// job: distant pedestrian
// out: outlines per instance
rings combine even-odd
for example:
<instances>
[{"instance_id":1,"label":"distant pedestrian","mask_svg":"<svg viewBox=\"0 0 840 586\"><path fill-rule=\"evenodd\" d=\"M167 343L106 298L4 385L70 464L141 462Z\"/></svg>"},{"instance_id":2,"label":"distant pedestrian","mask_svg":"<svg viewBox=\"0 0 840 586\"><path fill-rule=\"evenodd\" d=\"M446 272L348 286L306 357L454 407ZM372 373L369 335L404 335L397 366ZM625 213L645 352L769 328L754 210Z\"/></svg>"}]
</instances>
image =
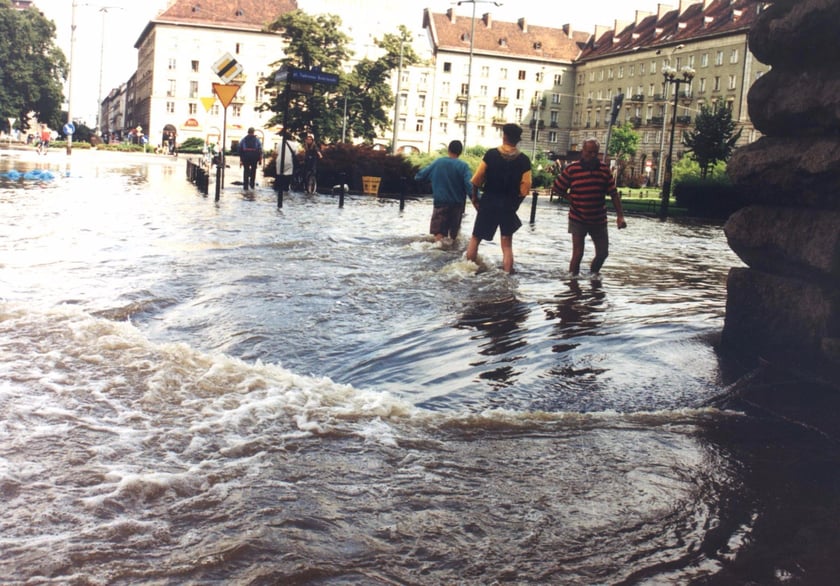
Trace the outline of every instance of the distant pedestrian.
<instances>
[{"instance_id":1,"label":"distant pedestrian","mask_svg":"<svg viewBox=\"0 0 840 586\"><path fill-rule=\"evenodd\" d=\"M500 234L500 243L503 256L503 271L512 273L514 260L512 244L512 237L522 224L516 212L523 199L529 192L531 185L531 163L529 158L516 147L521 140L522 128L515 124L509 123L502 126L503 142L501 146L487 151L471 181L472 185L472 202L478 211L466 256L468 260L475 262L479 245L481 240L492 240L498 227ZM478 200L479 188L483 189L483 196Z\"/></svg>"},{"instance_id":2,"label":"distant pedestrian","mask_svg":"<svg viewBox=\"0 0 840 586\"><path fill-rule=\"evenodd\" d=\"M288 192L295 169L295 165L296 155L300 147L297 142L289 138L284 137L281 141L275 165L276 172L275 189L281 193Z\"/></svg>"},{"instance_id":3,"label":"distant pedestrian","mask_svg":"<svg viewBox=\"0 0 840 586\"><path fill-rule=\"evenodd\" d=\"M52 131L51 131L46 124L42 123L40 129L39 140L37 148L39 154L46 154L49 146L52 135Z\"/></svg>"},{"instance_id":4,"label":"distant pedestrian","mask_svg":"<svg viewBox=\"0 0 840 586\"><path fill-rule=\"evenodd\" d=\"M262 162L263 154L261 141L255 134L255 129L251 127L247 130L247 135L240 141L238 149L240 159L240 163L243 168L243 186L244 190L254 190L257 166Z\"/></svg>"},{"instance_id":5,"label":"distant pedestrian","mask_svg":"<svg viewBox=\"0 0 840 586\"><path fill-rule=\"evenodd\" d=\"M446 237L455 240L459 234L467 198L471 194L472 188L470 167L459 158L463 151L463 143L458 140L454 140L449 143L447 157L440 157L419 171L415 177L416 181L430 181L432 186L433 202L434 207L430 223L430 233L434 235L436 241L440 242Z\"/></svg>"},{"instance_id":6,"label":"distant pedestrian","mask_svg":"<svg viewBox=\"0 0 840 586\"><path fill-rule=\"evenodd\" d=\"M595 247L595 256L590 265L590 272L593 276L598 274L609 253L608 224L606 202L606 195L610 195L616 212L616 222L618 230L626 227L620 195L609 167L598 158L600 145L596 138L587 138L583 144L580 160L568 165L556 178L553 187L554 191L569 202L568 223L568 231L572 236L572 253L568 272L574 277L579 274L587 233L591 238Z\"/></svg>"}]
</instances>

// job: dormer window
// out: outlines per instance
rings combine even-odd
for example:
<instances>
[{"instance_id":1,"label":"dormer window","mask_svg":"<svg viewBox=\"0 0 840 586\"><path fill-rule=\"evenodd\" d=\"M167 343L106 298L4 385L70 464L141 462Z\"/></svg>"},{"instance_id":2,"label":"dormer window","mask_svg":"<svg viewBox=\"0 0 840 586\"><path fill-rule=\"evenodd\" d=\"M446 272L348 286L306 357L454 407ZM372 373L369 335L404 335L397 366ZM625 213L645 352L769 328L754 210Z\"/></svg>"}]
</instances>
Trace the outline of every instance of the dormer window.
<instances>
[{"instance_id":1,"label":"dormer window","mask_svg":"<svg viewBox=\"0 0 840 586\"><path fill-rule=\"evenodd\" d=\"M504 47L506 47L508 43L507 38L501 37L503 38L499 38L498 42L499 46Z\"/></svg>"},{"instance_id":2,"label":"dormer window","mask_svg":"<svg viewBox=\"0 0 840 586\"><path fill-rule=\"evenodd\" d=\"M533 47L535 50L539 50L542 49L542 45L541 41L536 41L535 43L534 41Z\"/></svg>"},{"instance_id":3,"label":"dormer window","mask_svg":"<svg viewBox=\"0 0 840 586\"><path fill-rule=\"evenodd\" d=\"M463 42L467 42L470 40L470 36L468 32L465 32L461 34L460 39Z\"/></svg>"},{"instance_id":4,"label":"dormer window","mask_svg":"<svg viewBox=\"0 0 840 586\"><path fill-rule=\"evenodd\" d=\"M192 10L193 13L197 13L200 12L201 8L199 4L195 4L197 5L193 5L191 10Z\"/></svg>"},{"instance_id":5,"label":"dormer window","mask_svg":"<svg viewBox=\"0 0 840 586\"><path fill-rule=\"evenodd\" d=\"M238 17L243 17L244 15L244 11L241 9L237 9L235 13L235 16Z\"/></svg>"}]
</instances>

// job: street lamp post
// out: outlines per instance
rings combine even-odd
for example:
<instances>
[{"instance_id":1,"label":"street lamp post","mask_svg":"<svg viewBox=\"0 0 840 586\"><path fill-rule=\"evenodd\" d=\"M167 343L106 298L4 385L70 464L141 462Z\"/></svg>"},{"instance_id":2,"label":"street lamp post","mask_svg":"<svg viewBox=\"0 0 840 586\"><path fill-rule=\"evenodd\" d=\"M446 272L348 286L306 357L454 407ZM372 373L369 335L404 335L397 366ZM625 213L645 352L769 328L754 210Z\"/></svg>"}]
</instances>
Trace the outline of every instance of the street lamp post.
<instances>
[{"instance_id":1,"label":"street lamp post","mask_svg":"<svg viewBox=\"0 0 840 586\"><path fill-rule=\"evenodd\" d=\"M665 171L661 195L660 218L665 219L668 213L668 208L670 196L672 177L672 160L679 93L679 89L682 84L690 85L696 71L689 67L684 67L679 71L672 67L668 66L663 68L663 76L666 84L672 84L675 86L674 93L674 101L671 122L670 138L668 155L665 162Z\"/></svg>"},{"instance_id":2,"label":"street lamp post","mask_svg":"<svg viewBox=\"0 0 840 586\"><path fill-rule=\"evenodd\" d=\"M396 97L394 109L394 121L392 145L392 154L396 154L398 150L398 129L400 110L401 88L401 82L403 65L404 45L406 39L403 34L400 39L400 51L398 69L398 73L396 91Z\"/></svg>"},{"instance_id":3,"label":"street lamp post","mask_svg":"<svg viewBox=\"0 0 840 586\"><path fill-rule=\"evenodd\" d=\"M101 21L100 57L99 85L98 92L98 98L96 118L96 129L101 134L101 118L102 100L103 80L105 45L106 17L110 9L122 9L118 6L102 6L98 9L102 16Z\"/></svg>"},{"instance_id":4,"label":"street lamp post","mask_svg":"<svg viewBox=\"0 0 840 586\"><path fill-rule=\"evenodd\" d=\"M459 6L466 3L470 3L473 5L472 10L472 14L467 77L467 89L464 113L464 148L466 148L467 142L467 131L469 119L469 106L471 89L472 67L474 44L475 24L476 4L481 3L491 3L498 7L503 5L501 2L490 0L460 0L456 3Z\"/></svg>"}]
</instances>

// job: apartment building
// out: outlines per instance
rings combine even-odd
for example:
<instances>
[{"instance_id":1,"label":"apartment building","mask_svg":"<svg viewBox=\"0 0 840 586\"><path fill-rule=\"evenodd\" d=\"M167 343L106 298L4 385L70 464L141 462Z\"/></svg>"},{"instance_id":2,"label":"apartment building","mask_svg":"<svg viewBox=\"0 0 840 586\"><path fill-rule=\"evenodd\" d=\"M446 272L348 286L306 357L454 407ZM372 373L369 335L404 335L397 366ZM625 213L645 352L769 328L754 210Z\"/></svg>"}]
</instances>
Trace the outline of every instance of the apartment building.
<instances>
[{"instance_id":1,"label":"apartment building","mask_svg":"<svg viewBox=\"0 0 840 586\"><path fill-rule=\"evenodd\" d=\"M656 14L637 11L634 22L615 21L613 28L599 27L576 61L574 112L570 132L572 150L577 150L585 137L594 136L603 142L606 138L612 100L617 94L624 94L623 103L616 124L630 122L642 138L638 153L628 170L633 174L642 173L652 183L660 183L663 158L669 150L670 130L676 100L674 155L676 160L683 156L681 134L690 128L702 105L723 104L731 108L733 119L742 128L741 143L751 142L759 138L749 119L746 100L749 86L770 68L754 59L748 48L748 32L765 3L748 0L681 0L677 9L660 4ZM679 71L686 67L694 71L690 85L666 83L663 73L665 66Z\"/></svg>"},{"instance_id":2,"label":"apartment building","mask_svg":"<svg viewBox=\"0 0 840 586\"><path fill-rule=\"evenodd\" d=\"M545 151L566 152L570 145L570 133L575 82L574 63L589 35L569 30L536 26L521 18L515 23L495 21L489 12L479 18L461 17L450 8L444 15L424 11L423 23L433 49L434 65L421 73L420 81L432 83L409 87L403 97L414 99L415 105L408 103L399 125L413 126L415 136L425 133L425 150L435 150L455 138L463 140L467 146L497 146L501 140L501 127L508 122L518 123L526 129L520 147L527 152ZM410 115L422 112L426 116Z\"/></svg>"},{"instance_id":3,"label":"apartment building","mask_svg":"<svg viewBox=\"0 0 840 586\"><path fill-rule=\"evenodd\" d=\"M451 9L444 14L423 14L435 55L434 105L424 122L430 123L430 148L438 148L444 136L462 134L466 123L468 145L492 146L500 141L499 127L506 122L517 122L527 128L520 146L525 152L551 152L561 158L574 158L584 138L592 136L606 142L613 96L623 94L623 104L616 124L631 123L642 138L638 154L627 170L632 174L645 174L651 183L659 183L663 154L668 151L675 90L679 92L677 103L675 158L682 157L679 138L691 125L702 104L722 103L732 108L733 118L743 129L741 143L752 142L758 136L749 119L745 100L750 85L769 69L754 59L748 49L748 31L766 3L753 0L679 0L679 6L658 5L657 14L637 11L633 22L614 21L614 26L598 26L593 34L575 32L568 24L560 30L529 26L522 20L516 23L495 22L488 13L475 21L475 37L470 44L472 18L456 16ZM692 68L695 76L690 85L665 83L662 67ZM468 112L464 89L471 86ZM420 91L408 95L422 96Z\"/></svg>"},{"instance_id":4,"label":"apartment building","mask_svg":"<svg viewBox=\"0 0 840 586\"><path fill-rule=\"evenodd\" d=\"M138 53L137 70L127 83L123 127L129 133L137 129L148 136L152 145L160 145L168 134L175 133L179 143L191 137L220 141L224 128L228 142L241 138L251 126L260 129L266 148L273 148L276 135L265 128L273 113L259 111L258 107L265 99L264 78L272 73L271 65L283 56L283 43L280 34L265 32L264 27L284 13L298 8L295 0L240 0L234 3L227 0L173 0L161 14L149 22L135 43ZM231 83L241 86L226 110L214 96L213 83L221 82L212 65L226 55L231 55L244 69Z\"/></svg>"},{"instance_id":5,"label":"apartment building","mask_svg":"<svg viewBox=\"0 0 840 586\"><path fill-rule=\"evenodd\" d=\"M593 34L570 27L552 28L535 25L521 18L516 22L496 21L489 12L475 18L457 15L452 8L443 13L422 10L422 31L429 50L422 64L395 70L392 82L396 102L392 117L396 128L377 142L402 152L439 150L456 137L470 146L495 146L501 141L501 125L513 121L526 128L520 147L529 154L546 153L573 159L583 139L591 135L605 141L612 97L623 93L624 99L617 123L631 122L642 138L639 153L628 169L633 174L645 174L652 183L658 183L663 154L667 152L675 90L677 95L676 137L689 127L702 104L727 103L743 130L742 143L758 138L747 116L746 97L749 86L769 68L753 59L747 44L748 31L765 4L754 0L680 0L677 7L660 4L656 13L637 11L633 21L597 27ZM105 102L101 118L113 133L120 122L124 133L139 127L149 134L152 144L160 144L165 133L176 132L178 143L190 137L215 139L221 135L224 111L218 100L207 100L218 77L210 65L227 52L245 67L242 75L233 82L241 86L227 113L227 136L235 140L250 126L263 130L267 149L273 147L273 133L264 127L273 113L257 111L266 91L261 82L284 52L281 36L263 31L264 25L298 6L296 0L172 0L169 7L147 25L137 41L138 68L118 94L122 115ZM388 30L367 30L354 20L347 31L355 50L378 51L371 39L393 29L394 23L380 24ZM691 67L696 74L690 86L666 84L661 72L664 67ZM677 142L674 155L683 156Z\"/></svg>"}]
</instances>

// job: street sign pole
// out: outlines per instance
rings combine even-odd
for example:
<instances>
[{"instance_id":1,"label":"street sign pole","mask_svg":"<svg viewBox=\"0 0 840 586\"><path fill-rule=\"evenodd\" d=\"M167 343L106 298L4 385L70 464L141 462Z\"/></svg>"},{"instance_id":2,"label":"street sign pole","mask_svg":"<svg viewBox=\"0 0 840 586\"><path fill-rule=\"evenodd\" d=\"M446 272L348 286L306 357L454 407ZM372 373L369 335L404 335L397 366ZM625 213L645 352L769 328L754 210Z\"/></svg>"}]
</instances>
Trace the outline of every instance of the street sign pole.
<instances>
[{"instance_id":1,"label":"street sign pole","mask_svg":"<svg viewBox=\"0 0 840 586\"><path fill-rule=\"evenodd\" d=\"M219 162L221 172L217 172L217 178L215 196L216 201L219 201L220 195L224 180L225 164L226 131L227 127L227 115L228 107L237 93L239 86L235 84L225 84L213 83L213 91L219 99L224 108L222 131L222 138Z\"/></svg>"}]
</instances>

